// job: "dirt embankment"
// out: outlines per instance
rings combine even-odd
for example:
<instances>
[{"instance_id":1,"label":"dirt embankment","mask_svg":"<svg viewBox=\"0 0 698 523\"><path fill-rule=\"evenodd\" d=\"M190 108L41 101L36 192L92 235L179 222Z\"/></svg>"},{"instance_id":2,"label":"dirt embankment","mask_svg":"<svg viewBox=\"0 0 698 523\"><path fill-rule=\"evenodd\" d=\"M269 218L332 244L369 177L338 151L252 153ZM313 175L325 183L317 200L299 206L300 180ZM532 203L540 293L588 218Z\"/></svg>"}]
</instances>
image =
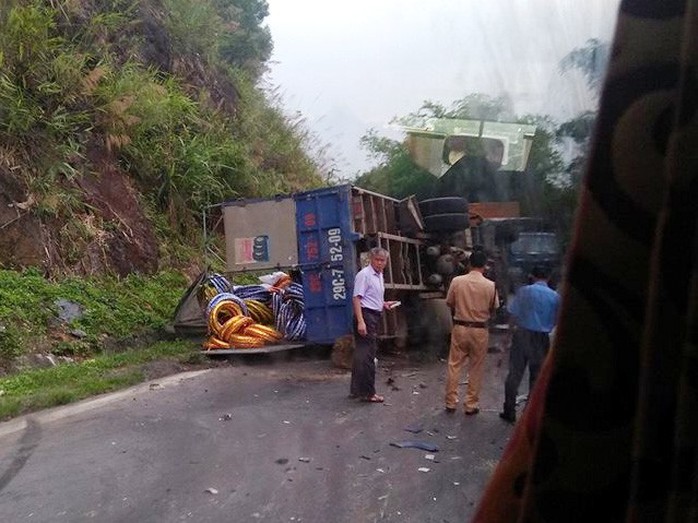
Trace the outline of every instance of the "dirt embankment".
<instances>
[{"instance_id":1,"label":"dirt embankment","mask_svg":"<svg viewBox=\"0 0 698 523\"><path fill-rule=\"evenodd\" d=\"M138 201L138 194L128 177L107 161L101 161L99 173L86 175L71 183L71 189L79 195L84 205L89 211L62 218L44 214L37 207L36 200L21 179L6 172L0 173L0 266L7 268L41 267L48 275L56 270L84 274L93 274L109 271L123 276L133 272L152 273L158 269L158 244L153 230Z\"/></svg>"}]
</instances>

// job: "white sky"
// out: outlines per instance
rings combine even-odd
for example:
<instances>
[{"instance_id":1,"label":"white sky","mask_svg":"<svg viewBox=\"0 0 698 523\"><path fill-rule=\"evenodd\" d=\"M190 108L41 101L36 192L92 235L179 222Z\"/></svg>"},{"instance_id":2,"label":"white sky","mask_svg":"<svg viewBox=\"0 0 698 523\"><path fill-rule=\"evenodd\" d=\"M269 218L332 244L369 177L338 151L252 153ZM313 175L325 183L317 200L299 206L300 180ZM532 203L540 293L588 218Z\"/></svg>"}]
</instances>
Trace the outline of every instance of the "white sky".
<instances>
[{"instance_id":1,"label":"white sky","mask_svg":"<svg viewBox=\"0 0 698 523\"><path fill-rule=\"evenodd\" d=\"M332 0L268 0L270 15L267 19L275 46L267 81L278 87L288 114L300 112L322 144L328 144L341 174L349 177L370 166L358 139L372 127L389 137L395 134L386 127L393 116L402 116L418 109L425 99L448 105L469 94L479 92L494 96L507 93L513 101L516 113L550 114L561 120L594 106L581 76L573 73L561 77L559 60L592 37L611 42L619 0L355 0L349 2Z\"/></svg>"}]
</instances>

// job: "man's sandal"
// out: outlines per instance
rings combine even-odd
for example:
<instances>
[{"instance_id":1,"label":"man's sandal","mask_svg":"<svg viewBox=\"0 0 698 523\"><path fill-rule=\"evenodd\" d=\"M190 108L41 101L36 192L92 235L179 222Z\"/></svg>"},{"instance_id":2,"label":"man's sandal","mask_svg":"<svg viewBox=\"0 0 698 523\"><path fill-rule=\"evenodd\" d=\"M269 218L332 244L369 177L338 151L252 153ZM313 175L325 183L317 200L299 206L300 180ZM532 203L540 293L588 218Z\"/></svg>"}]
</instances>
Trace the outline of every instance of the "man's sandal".
<instances>
[{"instance_id":1,"label":"man's sandal","mask_svg":"<svg viewBox=\"0 0 698 523\"><path fill-rule=\"evenodd\" d=\"M385 398L379 395L375 394L373 395L368 397L362 398L363 403L364 402L377 403L383 403Z\"/></svg>"}]
</instances>

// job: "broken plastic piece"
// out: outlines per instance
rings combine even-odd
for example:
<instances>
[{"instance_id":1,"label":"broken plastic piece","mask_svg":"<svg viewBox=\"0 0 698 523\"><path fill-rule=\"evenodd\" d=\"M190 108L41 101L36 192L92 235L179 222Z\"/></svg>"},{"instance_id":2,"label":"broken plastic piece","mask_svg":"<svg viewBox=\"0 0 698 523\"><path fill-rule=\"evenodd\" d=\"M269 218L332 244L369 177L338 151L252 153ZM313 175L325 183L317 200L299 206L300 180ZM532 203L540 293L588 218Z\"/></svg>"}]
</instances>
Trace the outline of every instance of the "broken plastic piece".
<instances>
[{"instance_id":1,"label":"broken plastic piece","mask_svg":"<svg viewBox=\"0 0 698 523\"><path fill-rule=\"evenodd\" d=\"M423 431L423 425L422 425L418 423L414 423L406 427L405 428L404 430L412 433L417 434Z\"/></svg>"},{"instance_id":2,"label":"broken plastic piece","mask_svg":"<svg viewBox=\"0 0 698 523\"><path fill-rule=\"evenodd\" d=\"M426 441L418 440L407 440L409 441L393 442L389 445L401 448L415 448L431 452L439 452L439 447L435 444Z\"/></svg>"}]
</instances>

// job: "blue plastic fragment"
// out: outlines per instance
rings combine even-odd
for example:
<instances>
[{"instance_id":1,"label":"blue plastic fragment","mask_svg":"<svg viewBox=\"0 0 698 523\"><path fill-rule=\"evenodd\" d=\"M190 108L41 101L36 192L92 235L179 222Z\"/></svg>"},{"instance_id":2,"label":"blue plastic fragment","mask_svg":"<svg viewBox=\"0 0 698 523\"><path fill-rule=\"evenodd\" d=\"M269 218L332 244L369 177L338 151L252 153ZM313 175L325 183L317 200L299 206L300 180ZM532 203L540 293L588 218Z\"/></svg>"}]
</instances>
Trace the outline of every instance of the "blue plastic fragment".
<instances>
[{"instance_id":1,"label":"blue plastic fragment","mask_svg":"<svg viewBox=\"0 0 698 523\"><path fill-rule=\"evenodd\" d=\"M417 434L423 431L423 425L418 423L416 423L410 425L406 427L405 428L404 430L412 433Z\"/></svg>"},{"instance_id":2,"label":"blue plastic fragment","mask_svg":"<svg viewBox=\"0 0 698 523\"><path fill-rule=\"evenodd\" d=\"M407 440L409 441L393 442L389 445L401 448L415 448L427 451L435 452L439 452L439 447L435 444L426 441L418 440Z\"/></svg>"}]
</instances>

